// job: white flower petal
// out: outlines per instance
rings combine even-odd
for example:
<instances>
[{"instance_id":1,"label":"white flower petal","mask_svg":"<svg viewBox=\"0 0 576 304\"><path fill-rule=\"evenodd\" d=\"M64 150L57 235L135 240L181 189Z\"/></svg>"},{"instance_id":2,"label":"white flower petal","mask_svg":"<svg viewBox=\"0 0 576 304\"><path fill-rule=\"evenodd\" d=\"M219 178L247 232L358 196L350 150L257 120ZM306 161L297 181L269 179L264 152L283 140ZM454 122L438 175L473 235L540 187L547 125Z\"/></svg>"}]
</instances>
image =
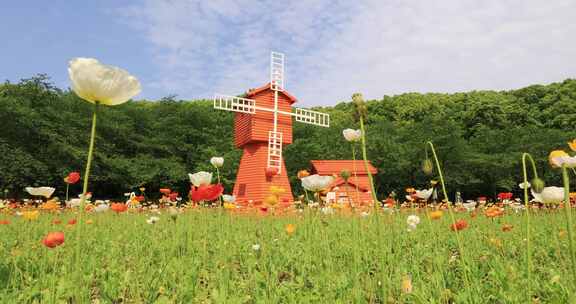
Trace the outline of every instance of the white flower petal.
<instances>
[{"instance_id":1,"label":"white flower petal","mask_svg":"<svg viewBox=\"0 0 576 304\"><path fill-rule=\"evenodd\" d=\"M140 84L137 78L129 74L127 71L117 67L101 64L98 60L91 58L75 58L69 62L68 70L72 89L78 96L85 100L93 103L98 101L102 104L111 106L121 104L140 93L141 89Z\"/></svg>"}]
</instances>

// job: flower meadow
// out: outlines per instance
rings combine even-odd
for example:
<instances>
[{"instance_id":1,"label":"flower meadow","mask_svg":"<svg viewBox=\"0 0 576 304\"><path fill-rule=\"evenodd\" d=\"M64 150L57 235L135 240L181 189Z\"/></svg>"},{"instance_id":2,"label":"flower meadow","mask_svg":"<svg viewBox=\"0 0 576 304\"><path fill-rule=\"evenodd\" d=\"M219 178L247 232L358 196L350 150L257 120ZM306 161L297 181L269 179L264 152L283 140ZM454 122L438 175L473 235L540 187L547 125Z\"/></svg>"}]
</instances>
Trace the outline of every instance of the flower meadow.
<instances>
[{"instance_id":1,"label":"flower meadow","mask_svg":"<svg viewBox=\"0 0 576 304\"><path fill-rule=\"evenodd\" d=\"M0 275L3 283L0 292L0 303L574 303L576 299L576 255L572 214L576 197L570 190L570 175L576 172L576 158L563 150L554 150L549 155L550 169L562 175L562 187L548 185L540 176L532 156L525 152L521 159L523 178L517 186L524 194L516 198L512 192L503 192L494 197L463 201L458 192L454 200L449 199L443 169L432 141L424 142L422 172L430 177L430 187L426 189L405 188L405 196L391 192L385 200L380 200L369 166L365 125L369 114L361 94L352 95L358 129L344 129L341 134L349 144L355 167L357 158L367 173L369 201L357 201L359 186L343 199L329 198L336 180L341 178L348 192L349 179L357 176L356 168L325 177L301 169L295 178L304 190L292 201L281 199L288 190L272 184L263 200L240 200L226 191L220 172L227 159L215 155L208 162L212 170L189 173L189 188L176 190L166 187L150 190L143 187L125 194L125 199L105 200L90 192L90 174L96 145L98 114L108 107L122 104L140 92L140 84L136 78L120 68L105 65L92 58L78 58L70 61L69 72L73 91L81 98L94 105L86 163L82 171L69 172L64 178L66 199L54 198L55 188L51 186L25 187L30 199L4 198L0 203ZM576 153L576 141L570 141L567 148ZM271 179L278 171L266 169L266 175Z\"/></svg>"},{"instance_id":2,"label":"flower meadow","mask_svg":"<svg viewBox=\"0 0 576 304\"><path fill-rule=\"evenodd\" d=\"M345 208L328 215L315 208L286 210L282 215L260 212L246 213L220 208L132 209L122 212L89 212L82 222L77 221L78 211L70 209L43 211L34 220L16 215L14 210L6 210L2 215L1 253L3 257L0 268L0 274L4 283L0 295L1 303L51 303L68 302L80 296L81 302L118 303L124 302L143 303L300 303L305 302L328 303L525 303L528 283L533 287L532 296L543 303L570 303L575 290L571 271L567 236L561 210L535 210L532 219L532 275L529 282L525 267L525 236L523 215L507 207L501 216L491 217L481 210L456 212L460 236L465 239L462 255L459 250L448 214L435 215L429 210L404 208L392 213L386 211L353 213ZM83 234L80 268L74 259L79 232ZM419 222L415 229L408 229L407 219L418 216ZM470 284L466 286L465 271ZM83 284L77 284L80 276Z\"/></svg>"}]
</instances>

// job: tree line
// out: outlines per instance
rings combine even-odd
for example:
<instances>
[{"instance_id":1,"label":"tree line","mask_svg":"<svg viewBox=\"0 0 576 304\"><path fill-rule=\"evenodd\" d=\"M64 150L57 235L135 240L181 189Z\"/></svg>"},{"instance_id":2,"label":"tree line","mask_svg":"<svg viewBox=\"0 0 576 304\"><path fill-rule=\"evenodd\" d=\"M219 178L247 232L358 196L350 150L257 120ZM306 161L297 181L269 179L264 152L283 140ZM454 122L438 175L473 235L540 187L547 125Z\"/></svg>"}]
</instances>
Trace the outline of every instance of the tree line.
<instances>
[{"instance_id":1,"label":"tree line","mask_svg":"<svg viewBox=\"0 0 576 304\"><path fill-rule=\"evenodd\" d=\"M559 173L549 168L547 158L549 151L558 148L566 149L566 142L576 136L573 131L576 120L576 80L568 79L562 82L545 85L534 85L511 91L476 91L449 94L431 93L409 93L368 101L367 141L368 157L380 171L374 178L379 198L383 198L392 191L403 193L405 187L426 188L431 178L422 172L421 165L425 157L424 143L429 140L434 142L444 169L447 186L451 193L461 191L464 197L493 196L502 191L520 192L517 186L522 179L521 152L531 152L535 158L540 172L548 185L561 185ZM156 101L140 100L104 109L100 112L91 190L97 197L121 198L123 193L145 186L148 193L155 193L160 187L169 187L186 194L189 188L187 173L212 169L209 160L212 156L223 156L226 162L220 173L227 192L231 191L242 152L233 146L233 113L212 110L212 102L207 100L185 101L169 96ZM78 98L73 92L55 87L47 76L41 74L15 83L6 82L0 85L0 190L5 189L13 196L21 196L25 186L53 186L57 188L57 195L62 196L65 188L63 178L71 171L83 171L89 136L91 105ZM294 123L294 142L285 148L284 156L294 193L302 192L296 172L308 168L312 159L351 159L351 147L341 135L344 128L358 128L353 115L354 108L350 101L342 101L331 107L320 107L314 109L331 114L331 128L324 128Z\"/></svg>"}]
</instances>

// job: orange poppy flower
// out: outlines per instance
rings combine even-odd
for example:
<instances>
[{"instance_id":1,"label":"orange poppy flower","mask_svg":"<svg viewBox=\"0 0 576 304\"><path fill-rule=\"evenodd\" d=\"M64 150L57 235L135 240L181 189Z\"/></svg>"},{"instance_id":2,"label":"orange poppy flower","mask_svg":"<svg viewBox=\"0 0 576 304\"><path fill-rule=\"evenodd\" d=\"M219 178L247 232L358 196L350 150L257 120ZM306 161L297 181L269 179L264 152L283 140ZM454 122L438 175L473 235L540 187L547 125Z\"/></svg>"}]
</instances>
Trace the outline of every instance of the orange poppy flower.
<instances>
[{"instance_id":1,"label":"orange poppy flower","mask_svg":"<svg viewBox=\"0 0 576 304\"><path fill-rule=\"evenodd\" d=\"M112 203L111 207L110 207L114 212L119 213L127 211L128 207L126 204L122 203Z\"/></svg>"},{"instance_id":2,"label":"orange poppy flower","mask_svg":"<svg viewBox=\"0 0 576 304\"><path fill-rule=\"evenodd\" d=\"M443 216L443 212L441 210L438 210L430 212L430 218L433 220L437 220L439 219Z\"/></svg>"},{"instance_id":3,"label":"orange poppy flower","mask_svg":"<svg viewBox=\"0 0 576 304\"><path fill-rule=\"evenodd\" d=\"M165 195L169 195L171 193L171 189L167 188L163 188L159 189L159 192Z\"/></svg>"},{"instance_id":4,"label":"orange poppy flower","mask_svg":"<svg viewBox=\"0 0 576 304\"><path fill-rule=\"evenodd\" d=\"M495 217L502 216L504 212L503 211L501 208L497 207L489 207L485 212L486 217L493 218Z\"/></svg>"},{"instance_id":5,"label":"orange poppy flower","mask_svg":"<svg viewBox=\"0 0 576 304\"><path fill-rule=\"evenodd\" d=\"M569 146L571 150L576 152L576 139L571 140L573 141L568 142L568 146Z\"/></svg>"},{"instance_id":6,"label":"orange poppy flower","mask_svg":"<svg viewBox=\"0 0 576 304\"><path fill-rule=\"evenodd\" d=\"M301 179L310 175L310 173L306 170L300 170L299 172L298 170L297 176L300 180Z\"/></svg>"},{"instance_id":7,"label":"orange poppy flower","mask_svg":"<svg viewBox=\"0 0 576 304\"><path fill-rule=\"evenodd\" d=\"M296 228L294 224L288 224L285 226L285 230L288 235L292 235L294 233Z\"/></svg>"},{"instance_id":8,"label":"orange poppy flower","mask_svg":"<svg viewBox=\"0 0 576 304\"><path fill-rule=\"evenodd\" d=\"M459 231L467 228L468 227L468 223L463 219L459 219L459 220L455 222L455 223L451 225L451 230L454 231Z\"/></svg>"},{"instance_id":9,"label":"orange poppy flower","mask_svg":"<svg viewBox=\"0 0 576 304\"><path fill-rule=\"evenodd\" d=\"M513 229L513 225L509 224L504 224L502 227L502 231L504 232L508 232L512 230Z\"/></svg>"}]
</instances>

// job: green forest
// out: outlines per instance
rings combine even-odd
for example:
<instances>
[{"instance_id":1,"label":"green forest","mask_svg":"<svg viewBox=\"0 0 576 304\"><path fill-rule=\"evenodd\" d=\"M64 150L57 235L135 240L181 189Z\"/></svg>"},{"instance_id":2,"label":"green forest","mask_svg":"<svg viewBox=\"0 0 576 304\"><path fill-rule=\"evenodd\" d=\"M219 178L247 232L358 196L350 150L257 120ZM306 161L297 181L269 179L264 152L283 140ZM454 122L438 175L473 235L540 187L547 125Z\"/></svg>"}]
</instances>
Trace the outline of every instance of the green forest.
<instances>
[{"instance_id":1,"label":"green forest","mask_svg":"<svg viewBox=\"0 0 576 304\"><path fill-rule=\"evenodd\" d=\"M560 185L560 173L548 168L547 157L550 150L566 147L566 142L575 136L573 129L576 122L576 80L569 79L559 83L536 85L509 91L476 91L449 94L431 93L407 93L368 101L367 141L368 157L379 170L375 180L379 198L383 198L392 190L402 194L405 187L425 188L431 179L420 171L425 155L425 141L433 140L444 168L448 190L462 192L464 198L474 198L480 195L493 196L502 191L519 192L517 186L522 179L521 152L531 152L537 161L538 168L548 185ZM99 114L95 156L90 190L99 198L122 198L124 193L144 185L150 194L162 187L170 187L184 194L190 188L187 173L212 169L208 159L214 156L224 156L225 164L221 172L226 189L231 192L241 153L233 144L233 113L214 110L210 100L182 100L169 96L157 101L137 100L115 107L104 107ZM0 85L0 189L7 190L10 196L23 196L25 186L53 186L58 189L56 194L62 196L65 186L63 179L70 171L83 171L87 152L92 105L80 99L71 91L55 87L46 75L37 75L16 83L6 82ZM322 128L294 122L294 143L285 148L284 157L296 195L302 191L295 173L299 170L309 168L309 161L315 159L351 159L351 147L341 135L344 128L359 128L354 119L354 107L350 101L342 101L331 107L313 108L331 114L331 128Z\"/></svg>"}]
</instances>

